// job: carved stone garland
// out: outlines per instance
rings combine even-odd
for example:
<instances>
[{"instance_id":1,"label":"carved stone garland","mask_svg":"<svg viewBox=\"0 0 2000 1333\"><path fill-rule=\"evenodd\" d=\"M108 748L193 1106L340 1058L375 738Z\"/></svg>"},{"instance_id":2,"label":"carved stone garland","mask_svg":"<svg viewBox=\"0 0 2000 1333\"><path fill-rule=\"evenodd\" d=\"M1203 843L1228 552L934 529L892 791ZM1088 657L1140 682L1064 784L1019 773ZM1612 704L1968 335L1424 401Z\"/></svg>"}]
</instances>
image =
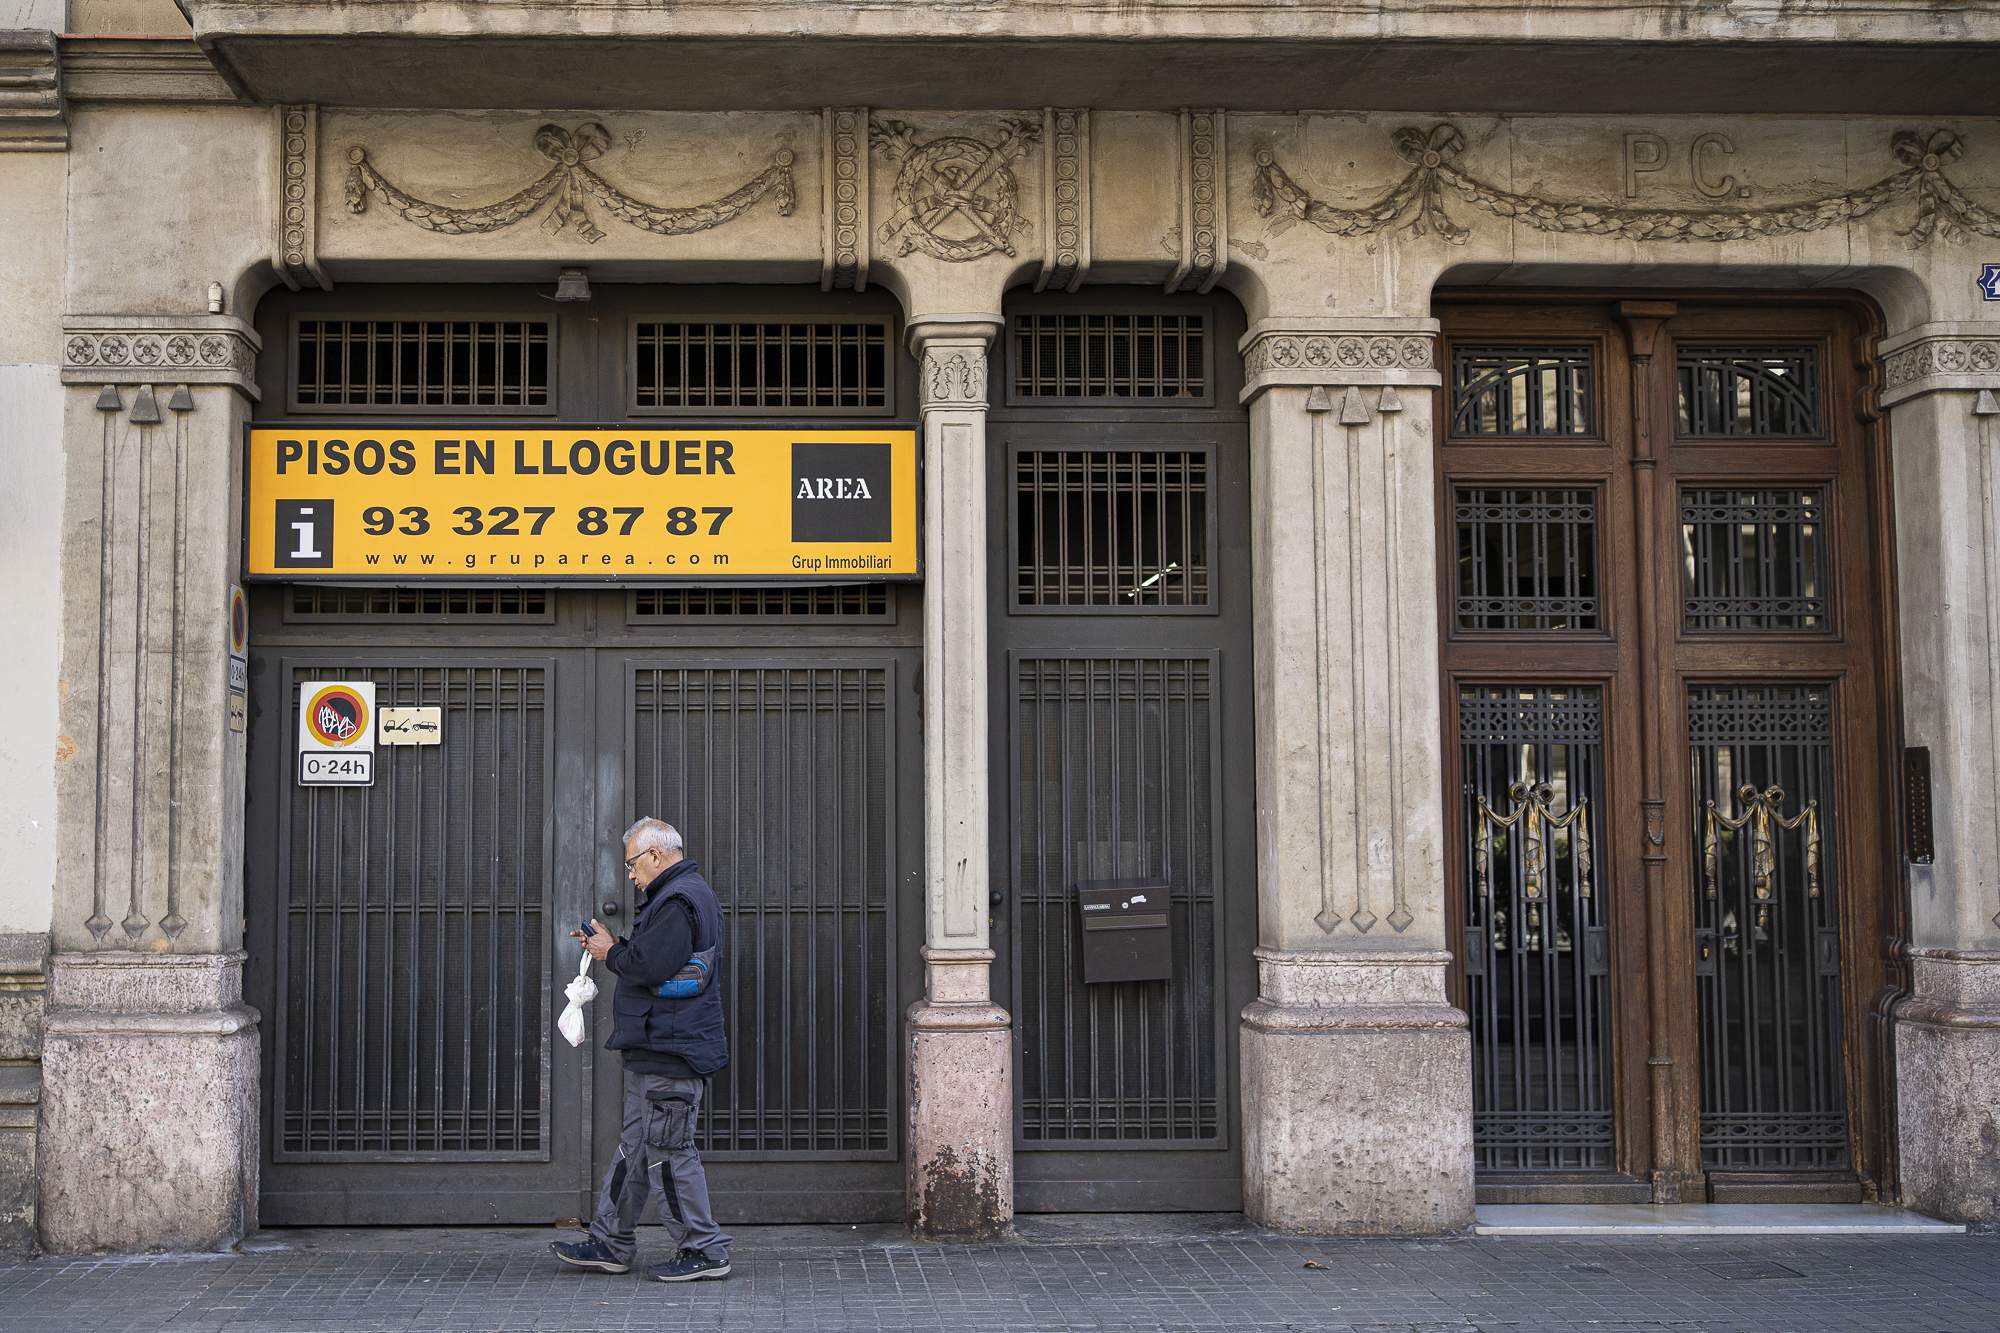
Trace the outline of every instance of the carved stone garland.
<instances>
[{"instance_id":1,"label":"carved stone garland","mask_svg":"<svg viewBox=\"0 0 2000 1333\"><path fill-rule=\"evenodd\" d=\"M457 209L419 199L387 181L369 162L364 146L350 147L345 196L349 213L361 214L371 193L404 219L427 230L449 235L491 233L512 226L554 199L554 206L540 224L551 235L569 224L588 242L595 243L606 235L591 220L586 201L593 199L621 221L659 235L681 235L706 230L735 219L767 195L775 196L779 213L789 217L795 205L792 151L779 150L768 168L729 194L708 203L676 208L656 206L625 195L587 165L610 149L611 134L601 123L589 122L570 131L548 123L534 134L535 150L554 164L543 176L504 200L476 208Z\"/></svg>"},{"instance_id":2,"label":"carved stone garland","mask_svg":"<svg viewBox=\"0 0 2000 1333\"><path fill-rule=\"evenodd\" d=\"M1913 247L1928 243L1940 229L1947 239L1962 239L1967 232L2000 237L2000 216L1974 202L1944 174L1943 167L1964 154L1964 140L1951 130L1937 130L1925 136L1903 130L1892 137L1891 150L1905 168L1865 188L1806 201L1758 209L1670 209L1617 207L1510 192L1483 182L1454 163L1466 142L1457 127L1444 121L1426 131L1407 126L1394 132L1393 143L1411 170L1372 202L1347 210L1316 200L1280 167L1269 150L1258 151L1252 189L1259 215L1268 217L1281 209L1335 236L1359 236L1377 233L1414 211L1409 230L1417 236L1431 229L1449 243L1463 243L1470 234L1446 213L1443 193L1447 188L1481 211L1547 232L1613 236L1629 240L1730 242L1749 238L1811 232L1867 217L1890 203L1914 194L1918 205L1915 221L1904 233Z\"/></svg>"}]
</instances>

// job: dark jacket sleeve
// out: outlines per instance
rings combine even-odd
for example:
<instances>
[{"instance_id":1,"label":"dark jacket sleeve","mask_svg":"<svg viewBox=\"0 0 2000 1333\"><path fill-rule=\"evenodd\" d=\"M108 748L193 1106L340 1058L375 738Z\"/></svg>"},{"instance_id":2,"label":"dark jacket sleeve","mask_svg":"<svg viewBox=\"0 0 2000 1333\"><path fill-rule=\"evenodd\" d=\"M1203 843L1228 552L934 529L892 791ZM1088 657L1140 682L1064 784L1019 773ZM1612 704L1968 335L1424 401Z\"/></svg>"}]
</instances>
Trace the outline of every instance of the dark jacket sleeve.
<instances>
[{"instance_id":1,"label":"dark jacket sleeve","mask_svg":"<svg viewBox=\"0 0 2000 1333\"><path fill-rule=\"evenodd\" d=\"M692 910L684 900L676 899L666 904L627 939L614 944L605 960L607 967L622 979L650 989L670 979L688 964L693 952L694 919Z\"/></svg>"}]
</instances>

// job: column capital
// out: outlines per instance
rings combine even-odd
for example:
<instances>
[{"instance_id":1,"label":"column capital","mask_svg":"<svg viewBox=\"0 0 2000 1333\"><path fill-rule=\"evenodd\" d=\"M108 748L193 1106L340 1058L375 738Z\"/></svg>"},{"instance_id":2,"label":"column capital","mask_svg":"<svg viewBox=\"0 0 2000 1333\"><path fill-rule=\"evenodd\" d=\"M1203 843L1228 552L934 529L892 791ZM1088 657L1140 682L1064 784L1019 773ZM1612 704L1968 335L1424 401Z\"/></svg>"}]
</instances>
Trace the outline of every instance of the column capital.
<instances>
[{"instance_id":1,"label":"column capital","mask_svg":"<svg viewBox=\"0 0 2000 1333\"><path fill-rule=\"evenodd\" d=\"M1881 340L1877 350L1883 366L1881 401L1883 407L1939 391L2000 392L2000 320L1984 321L1933 322L1917 325Z\"/></svg>"},{"instance_id":2,"label":"column capital","mask_svg":"<svg viewBox=\"0 0 2000 1333\"><path fill-rule=\"evenodd\" d=\"M64 320L62 383L80 385L220 384L233 387L255 402L261 395L255 380L256 359L262 340L251 325L231 315L68 315Z\"/></svg>"},{"instance_id":3,"label":"column capital","mask_svg":"<svg viewBox=\"0 0 2000 1333\"><path fill-rule=\"evenodd\" d=\"M1246 403L1271 387L1293 387L1383 385L1430 386L1441 382L1434 360L1439 323L1435 318L1399 316L1353 317L1277 317L1257 321L1237 344L1244 358L1245 385L1239 397Z\"/></svg>"},{"instance_id":4,"label":"column capital","mask_svg":"<svg viewBox=\"0 0 2000 1333\"><path fill-rule=\"evenodd\" d=\"M1002 324L1002 316L982 313L927 316L910 321L907 331L909 346L920 362L919 398L922 409L984 410L987 405L987 351Z\"/></svg>"}]
</instances>

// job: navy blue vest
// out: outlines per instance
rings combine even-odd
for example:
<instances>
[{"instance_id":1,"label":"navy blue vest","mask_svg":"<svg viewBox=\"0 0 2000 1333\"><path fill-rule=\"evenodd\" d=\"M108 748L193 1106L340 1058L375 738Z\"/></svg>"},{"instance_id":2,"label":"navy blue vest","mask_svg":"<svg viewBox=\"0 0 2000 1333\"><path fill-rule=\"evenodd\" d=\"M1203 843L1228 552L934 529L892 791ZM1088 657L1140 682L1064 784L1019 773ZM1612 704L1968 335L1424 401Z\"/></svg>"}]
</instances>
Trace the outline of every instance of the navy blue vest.
<instances>
[{"instance_id":1,"label":"navy blue vest","mask_svg":"<svg viewBox=\"0 0 2000 1333\"><path fill-rule=\"evenodd\" d=\"M643 1049L677 1055L699 1074L707 1075L722 1069L729 1061L720 986L711 983L702 993L686 998L673 998L620 977L614 998L614 1031L608 1046L615 1050ZM724 925L718 899L692 859L684 859L669 868L634 922L634 935L650 926L661 912L683 909L669 905L677 901L693 911L695 952L714 948L719 966Z\"/></svg>"}]
</instances>

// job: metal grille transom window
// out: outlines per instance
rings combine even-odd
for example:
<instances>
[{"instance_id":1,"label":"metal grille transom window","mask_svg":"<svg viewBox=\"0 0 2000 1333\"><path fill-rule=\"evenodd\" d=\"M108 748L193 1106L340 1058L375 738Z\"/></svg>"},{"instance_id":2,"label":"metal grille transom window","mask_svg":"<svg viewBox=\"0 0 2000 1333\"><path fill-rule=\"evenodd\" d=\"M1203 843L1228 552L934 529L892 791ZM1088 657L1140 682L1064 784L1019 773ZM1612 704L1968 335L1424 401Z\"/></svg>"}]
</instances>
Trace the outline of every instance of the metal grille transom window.
<instances>
[{"instance_id":1,"label":"metal grille transom window","mask_svg":"<svg viewBox=\"0 0 2000 1333\"><path fill-rule=\"evenodd\" d=\"M825 619L882 621L891 618L887 584L860 585L763 588L689 587L639 589L631 592L627 620L636 623L663 621L720 623L794 621Z\"/></svg>"},{"instance_id":2,"label":"metal grille transom window","mask_svg":"<svg viewBox=\"0 0 2000 1333\"><path fill-rule=\"evenodd\" d=\"M1825 507L1820 487L1739 489L1689 488L1681 496L1684 627L1690 630L1750 632L1829 630Z\"/></svg>"},{"instance_id":3,"label":"metal grille transom window","mask_svg":"<svg viewBox=\"0 0 2000 1333\"><path fill-rule=\"evenodd\" d=\"M492 412L545 412L553 409L553 329L549 321L378 319L298 319L294 326L294 409Z\"/></svg>"},{"instance_id":4,"label":"metal grille transom window","mask_svg":"<svg viewBox=\"0 0 2000 1333\"><path fill-rule=\"evenodd\" d=\"M1017 401L1075 399L1191 402L1208 395L1206 318L1200 314L1088 314L1018 314L1012 317L1011 393Z\"/></svg>"},{"instance_id":5,"label":"metal grille transom window","mask_svg":"<svg viewBox=\"0 0 2000 1333\"><path fill-rule=\"evenodd\" d=\"M769 322L646 322L634 325L633 406L637 411L664 410L719 412L882 414L892 409L890 329L886 322L789 323Z\"/></svg>"},{"instance_id":6,"label":"metal grille transom window","mask_svg":"<svg viewBox=\"0 0 2000 1333\"><path fill-rule=\"evenodd\" d=\"M1016 608L1025 610L1160 611L1202 610L1210 606L1210 460L1206 449L1152 450L1048 450L1023 450L1015 457L1016 545Z\"/></svg>"},{"instance_id":7,"label":"metal grille transom window","mask_svg":"<svg viewBox=\"0 0 2000 1333\"><path fill-rule=\"evenodd\" d=\"M505 622L518 621L545 623L554 619L548 589L504 587L482 588L441 588L421 586L344 587L296 584L286 589L285 621L295 623L318 622L360 622L405 620Z\"/></svg>"},{"instance_id":8,"label":"metal grille transom window","mask_svg":"<svg viewBox=\"0 0 2000 1333\"><path fill-rule=\"evenodd\" d=\"M1592 629L1598 628L1597 495L1590 488L1534 489L1459 486L1455 492L1458 576L1455 614L1459 629L1488 631Z\"/></svg>"},{"instance_id":9,"label":"metal grille transom window","mask_svg":"<svg viewBox=\"0 0 2000 1333\"><path fill-rule=\"evenodd\" d=\"M1457 436L1587 436L1593 434L1593 348L1589 345L1545 346L1454 345L1451 356L1452 435Z\"/></svg>"},{"instance_id":10,"label":"metal grille transom window","mask_svg":"<svg viewBox=\"0 0 2000 1333\"><path fill-rule=\"evenodd\" d=\"M1739 346L1682 346L1677 349L1677 404L1679 431L1685 436L1817 436L1822 432L1818 349L1811 345L1755 347Z\"/></svg>"}]
</instances>

